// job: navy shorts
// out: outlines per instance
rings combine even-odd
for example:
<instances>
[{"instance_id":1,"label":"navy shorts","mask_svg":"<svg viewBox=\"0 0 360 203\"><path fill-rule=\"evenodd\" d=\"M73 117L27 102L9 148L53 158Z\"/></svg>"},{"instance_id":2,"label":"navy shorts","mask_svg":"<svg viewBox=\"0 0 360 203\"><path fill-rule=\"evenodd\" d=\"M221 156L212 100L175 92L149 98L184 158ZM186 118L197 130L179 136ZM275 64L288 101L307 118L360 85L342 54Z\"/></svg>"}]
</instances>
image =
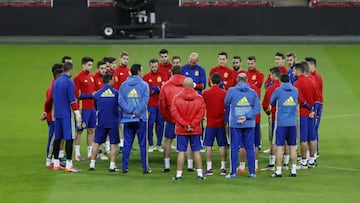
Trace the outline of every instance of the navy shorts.
<instances>
[{"instance_id":1,"label":"navy shorts","mask_svg":"<svg viewBox=\"0 0 360 203\"><path fill-rule=\"evenodd\" d=\"M300 116L300 142L316 141L315 125L315 121L314 119L307 116Z\"/></svg>"},{"instance_id":2,"label":"navy shorts","mask_svg":"<svg viewBox=\"0 0 360 203\"><path fill-rule=\"evenodd\" d=\"M205 135L204 142L203 141L204 146L207 146L212 147L214 143L215 138L216 138L218 146L222 147L227 146L227 139L226 134L225 127L215 128L206 127L205 131Z\"/></svg>"},{"instance_id":3,"label":"navy shorts","mask_svg":"<svg viewBox=\"0 0 360 203\"><path fill-rule=\"evenodd\" d=\"M177 135L177 150L180 152L185 152L187 151L188 143L190 143L191 149L194 152L198 151L202 149L201 140L201 135Z\"/></svg>"},{"instance_id":4,"label":"navy shorts","mask_svg":"<svg viewBox=\"0 0 360 203\"><path fill-rule=\"evenodd\" d=\"M285 140L286 140L288 145L291 146L296 146L297 131L296 126L278 126L276 127L276 131L275 138L277 147L278 146L284 146L285 144Z\"/></svg>"},{"instance_id":5,"label":"navy shorts","mask_svg":"<svg viewBox=\"0 0 360 203\"><path fill-rule=\"evenodd\" d=\"M170 122L166 121L165 126L165 138L172 139L174 139L176 137L175 130L175 124Z\"/></svg>"},{"instance_id":6,"label":"navy shorts","mask_svg":"<svg viewBox=\"0 0 360 203\"><path fill-rule=\"evenodd\" d=\"M93 110L83 110L81 111L82 115L82 127L83 129L90 128L95 128L96 126L96 112L93 108Z\"/></svg>"},{"instance_id":7,"label":"navy shorts","mask_svg":"<svg viewBox=\"0 0 360 203\"><path fill-rule=\"evenodd\" d=\"M94 143L101 144L105 142L108 134L110 139L110 144L117 144L120 142L119 137L119 130L117 126L113 128L110 128L96 127L94 141Z\"/></svg>"},{"instance_id":8,"label":"navy shorts","mask_svg":"<svg viewBox=\"0 0 360 203\"><path fill-rule=\"evenodd\" d=\"M59 140L63 139L66 140L70 140L75 139L76 131L77 127L76 129L75 120L72 118L56 118L55 125L55 140Z\"/></svg>"}]
</instances>

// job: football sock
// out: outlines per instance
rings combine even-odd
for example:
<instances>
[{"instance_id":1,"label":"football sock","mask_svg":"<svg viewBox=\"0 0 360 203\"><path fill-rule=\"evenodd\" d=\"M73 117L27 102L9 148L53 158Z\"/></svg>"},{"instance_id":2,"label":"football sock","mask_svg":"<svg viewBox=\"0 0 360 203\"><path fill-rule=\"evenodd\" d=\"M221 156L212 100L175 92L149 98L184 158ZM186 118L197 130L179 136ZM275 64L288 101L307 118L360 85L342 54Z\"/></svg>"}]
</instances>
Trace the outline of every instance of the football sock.
<instances>
[{"instance_id":1,"label":"football sock","mask_svg":"<svg viewBox=\"0 0 360 203\"><path fill-rule=\"evenodd\" d=\"M119 147L123 147L124 145L124 140L122 139L120 139Z\"/></svg>"},{"instance_id":2,"label":"football sock","mask_svg":"<svg viewBox=\"0 0 360 203\"><path fill-rule=\"evenodd\" d=\"M176 173L176 177L182 177L182 171L180 170L181 171L177 170Z\"/></svg>"},{"instance_id":3,"label":"football sock","mask_svg":"<svg viewBox=\"0 0 360 203\"><path fill-rule=\"evenodd\" d=\"M282 167L281 166L277 166L276 169L276 174L280 175L282 173L281 169L282 171Z\"/></svg>"},{"instance_id":4,"label":"football sock","mask_svg":"<svg viewBox=\"0 0 360 203\"><path fill-rule=\"evenodd\" d=\"M76 156L80 156L80 145L75 145L75 154Z\"/></svg>"},{"instance_id":5,"label":"football sock","mask_svg":"<svg viewBox=\"0 0 360 203\"><path fill-rule=\"evenodd\" d=\"M110 152L110 141L106 141L105 144L105 151L106 153Z\"/></svg>"},{"instance_id":6,"label":"football sock","mask_svg":"<svg viewBox=\"0 0 360 203\"><path fill-rule=\"evenodd\" d=\"M290 156L291 155L284 155L284 164L288 165L289 164Z\"/></svg>"},{"instance_id":7,"label":"football sock","mask_svg":"<svg viewBox=\"0 0 360 203\"><path fill-rule=\"evenodd\" d=\"M91 168L95 168L95 164L96 160L90 160L90 164L89 167Z\"/></svg>"},{"instance_id":8,"label":"football sock","mask_svg":"<svg viewBox=\"0 0 360 203\"><path fill-rule=\"evenodd\" d=\"M116 167L115 162L110 162L110 169L116 169Z\"/></svg>"},{"instance_id":9,"label":"football sock","mask_svg":"<svg viewBox=\"0 0 360 203\"><path fill-rule=\"evenodd\" d=\"M91 157L92 151L92 146L88 146L87 149L87 157Z\"/></svg>"},{"instance_id":10,"label":"football sock","mask_svg":"<svg viewBox=\"0 0 360 203\"><path fill-rule=\"evenodd\" d=\"M66 140L65 151L66 149L66 158L67 160L71 160L72 159L73 147L73 141L72 139L70 140Z\"/></svg>"},{"instance_id":11,"label":"football sock","mask_svg":"<svg viewBox=\"0 0 360 203\"><path fill-rule=\"evenodd\" d=\"M189 159L187 160L188 164L188 168L191 169L193 168L193 160L191 159Z\"/></svg>"},{"instance_id":12,"label":"football sock","mask_svg":"<svg viewBox=\"0 0 360 203\"><path fill-rule=\"evenodd\" d=\"M170 158L164 158L164 167L165 169L169 169L170 167Z\"/></svg>"},{"instance_id":13,"label":"football sock","mask_svg":"<svg viewBox=\"0 0 360 203\"><path fill-rule=\"evenodd\" d=\"M245 164L246 166L245 162L240 162L239 167L241 169L245 169Z\"/></svg>"},{"instance_id":14,"label":"football sock","mask_svg":"<svg viewBox=\"0 0 360 203\"><path fill-rule=\"evenodd\" d=\"M201 169L196 169L197 171L197 175L201 177L203 176L203 170Z\"/></svg>"},{"instance_id":15,"label":"football sock","mask_svg":"<svg viewBox=\"0 0 360 203\"><path fill-rule=\"evenodd\" d=\"M315 160L315 157L310 157L309 162L309 164L314 164Z\"/></svg>"},{"instance_id":16,"label":"football sock","mask_svg":"<svg viewBox=\"0 0 360 203\"><path fill-rule=\"evenodd\" d=\"M258 169L258 160L255 160L255 169ZM245 168L245 167L244 166L244 168Z\"/></svg>"},{"instance_id":17,"label":"football sock","mask_svg":"<svg viewBox=\"0 0 360 203\"><path fill-rule=\"evenodd\" d=\"M59 158L63 158L64 156L64 150L60 150L59 153Z\"/></svg>"},{"instance_id":18,"label":"football sock","mask_svg":"<svg viewBox=\"0 0 360 203\"><path fill-rule=\"evenodd\" d=\"M291 172L292 174L296 174L296 164L292 164Z\"/></svg>"},{"instance_id":19,"label":"football sock","mask_svg":"<svg viewBox=\"0 0 360 203\"><path fill-rule=\"evenodd\" d=\"M72 167L73 166L72 161L73 160L66 160L66 168L68 168L68 169Z\"/></svg>"},{"instance_id":20,"label":"football sock","mask_svg":"<svg viewBox=\"0 0 360 203\"><path fill-rule=\"evenodd\" d=\"M51 163L51 159L48 159L47 157L46 161L46 165L50 165Z\"/></svg>"},{"instance_id":21,"label":"football sock","mask_svg":"<svg viewBox=\"0 0 360 203\"><path fill-rule=\"evenodd\" d=\"M275 155L270 155L269 158L269 165L275 165Z\"/></svg>"},{"instance_id":22,"label":"football sock","mask_svg":"<svg viewBox=\"0 0 360 203\"><path fill-rule=\"evenodd\" d=\"M54 167L59 167L60 166L59 159L54 159Z\"/></svg>"},{"instance_id":23,"label":"football sock","mask_svg":"<svg viewBox=\"0 0 360 203\"><path fill-rule=\"evenodd\" d=\"M221 168L219 169L225 169L226 167L226 162L225 161L221 161Z\"/></svg>"},{"instance_id":24,"label":"football sock","mask_svg":"<svg viewBox=\"0 0 360 203\"><path fill-rule=\"evenodd\" d=\"M207 170L213 169L212 168L212 162L210 161L211 162L206 162L207 164Z\"/></svg>"}]
</instances>

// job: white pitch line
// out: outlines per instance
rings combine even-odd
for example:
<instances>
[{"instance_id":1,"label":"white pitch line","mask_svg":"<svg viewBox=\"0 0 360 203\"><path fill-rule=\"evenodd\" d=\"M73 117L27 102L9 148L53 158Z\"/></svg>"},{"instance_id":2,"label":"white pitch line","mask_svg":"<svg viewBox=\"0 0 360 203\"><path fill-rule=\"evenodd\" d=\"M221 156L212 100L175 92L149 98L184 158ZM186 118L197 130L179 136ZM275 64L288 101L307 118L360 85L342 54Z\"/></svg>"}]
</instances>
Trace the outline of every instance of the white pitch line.
<instances>
[{"instance_id":1,"label":"white pitch line","mask_svg":"<svg viewBox=\"0 0 360 203\"><path fill-rule=\"evenodd\" d=\"M333 166L328 166L320 165L317 167L326 168L338 170L340 170L351 171L360 172L360 169L350 168L337 167Z\"/></svg>"},{"instance_id":2,"label":"white pitch line","mask_svg":"<svg viewBox=\"0 0 360 203\"><path fill-rule=\"evenodd\" d=\"M360 117L360 114L343 114L341 115L334 115L324 116L320 119L326 119L339 118L354 117ZM261 124L260 126L261 128L268 127L268 124Z\"/></svg>"}]
</instances>

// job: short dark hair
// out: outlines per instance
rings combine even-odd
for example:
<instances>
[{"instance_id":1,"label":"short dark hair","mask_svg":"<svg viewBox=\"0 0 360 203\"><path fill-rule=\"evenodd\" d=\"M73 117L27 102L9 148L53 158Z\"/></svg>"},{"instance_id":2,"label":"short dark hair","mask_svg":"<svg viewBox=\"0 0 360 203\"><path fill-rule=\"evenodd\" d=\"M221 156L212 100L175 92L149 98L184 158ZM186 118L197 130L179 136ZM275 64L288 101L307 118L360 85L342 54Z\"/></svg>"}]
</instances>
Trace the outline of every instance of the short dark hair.
<instances>
[{"instance_id":1,"label":"short dark hair","mask_svg":"<svg viewBox=\"0 0 360 203\"><path fill-rule=\"evenodd\" d=\"M239 59L241 63L242 60L240 56L233 56L233 59Z\"/></svg>"},{"instance_id":2,"label":"short dark hair","mask_svg":"<svg viewBox=\"0 0 360 203\"><path fill-rule=\"evenodd\" d=\"M68 72L68 71L73 69L73 64L69 62L65 62L63 66L63 70L64 72Z\"/></svg>"},{"instance_id":3,"label":"short dark hair","mask_svg":"<svg viewBox=\"0 0 360 203\"><path fill-rule=\"evenodd\" d=\"M226 56L227 59L228 57L228 56L227 52L223 51L222 51L218 53L218 56L222 55Z\"/></svg>"},{"instance_id":4,"label":"short dark hair","mask_svg":"<svg viewBox=\"0 0 360 203\"><path fill-rule=\"evenodd\" d=\"M277 77L280 77L281 73L281 71L279 67L274 67L270 69L271 74L273 74Z\"/></svg>"},{"instance_id":5,"label":"short dark hair","mask_svg":"<svg viewBox=\"0 0 360 203\"><path fill-rule=\"evenodd\" d=\"M130 69L131 75L133 76L138 75L138 72L141 71L141 66L142 68L141 64L133 64Z\"/></svg>"},{"instance_id":6,"label":"short dark hair","mask_svg":"<svg viewBox=\"0 0 360 203\"><path fill-rule=\"evenodd\" d=\"M278 56L282 58L283 59L285 59L285 55L284 54L280 52L276 52L275 55L276 56Z\"/></svg>"},{"instance_id":7,"label":"short dark hair","mask_svg":"<svg viewBox=\"0 0 360 203\"><path fill-rule=\"evenodd\" d=\"M63 59L62 57L61 63L65 63L65 60L72 60L71 56L63 56Z\"/></svg>"},{"instance_id":8,"label":"short dark hair","mask_svg":"<svg viewBox=\"0 0 360 203\"><path fill-rule=\"evenodd\" d=\"M290 82L290 76L287 74L281 74L279 78L281 82L286 83Z\"/></svg>"},{"instance_id":9,"label":"short dark hair","mask_svg":"<svg viewBox=\"0 0 360 203\"><path fill-rule=\"evenodd\" d=\"M177 65L173 66L172 65L171 71L172 75L179 74L183 73L181 71L181 67Z\"/></svg>"},{"instance_id":10,"label":"short dark hair","mask_svg":"<svg viewBox=\"0 0 360 203\"><path fill-rule=\"evenodd\" d=\"M113 79L113 75L109 74L105 74L102 78L103 79L103 83L106 84L110 83L108 82Z\"/></svg>"},{"instance_id":11,"label":"short dark hair","mask_svg":"<svg viewBox=\"0 0 360 203\"><path fill-rule=\"evenodd\" d=\"M300 71L302 73L306 72L305 71L305 67L303 63L295 63L294 67L295 69Z\"/></svg>"},{"instance_id":12,"label":"short dark hair","mask_svg":"<svg viewBox=\"0 0 360 203\"><path fill-rule=\"evenodd\" d=\"M104 61L98 61L97 63L97 67L98 69L101 65L105 65L107 63Z\"/></svg>"},{"instance_id":13,"label":"short dark hair","mask_svg":"<svg viewBox=\"0 0 360 203\"><path fill-rule=\"evenodd\" d=\"M102 62L103 60L106 64L106 62L111 63L109 59L109 57L103 57Z\"/></svg>"},{"instance_id":14,"label":"short dark hair","mask_svg":"<svg viewBox=\"0 0 360 203\"><path fill-rule=\"evenodd\" d=\"M169 53L167 49L162 49L159 51L159 55L162 54L168 54Z\"/></svg>"},{"instance_id":15,"label":"short dark hair","mask_svg":"<svg viewBox=\"0 0 360 203\"><path fill-rule=\"evenodd\" d=\"M286 57L292 57L296 58L296 53L294 52L290 52L286 54Z\"/></svg>"},{"instance_id":16,"label":"short dark hair","mask_svg":"<svg viewBox=\"0 0 360 203\"><path fill-rule=\"evenodd\" d=\"M317 62L315 58L311 57L307 57L306 56L305 61L312 64L316 67Z\"/></svg>"},{"instance_id":17,"label":"short dark hair","mask_svg":"<svg viewBox=\"0 0 360 203\"><path fill-rule=\"evenodd\" d=\"M177 59L181 60L181 57L179 56L174 56L173 55L172 60Z\"/></svg>"},{"instance_id":18,"label":"short dark hair","mask_svg":"<svg viewBox=\"0 0 360 203\"><path fill-rule=\"evenodd\" d=\"M63 64L61 63L57 63L52 66L52 71L54 78L59 75L63 73Z\"/></svg>"},{"instance_id":19,"label":"short dark hair","mask_svg":"<svg viewBox=\"0 0 360 203\"><path fill-rule=\"evenodd\" d=\"M124 56L129 56L129 53L124 51L120 53L120 58L122 58Z\"/></svg>"},{"instance_id":20,"label":"short dark hair","mask_svg":"<svg viewBox=\"0 0 360 203\"><path fill-rule=\"evenodd\" d=\"M116 58L109 56L111 57L108 57L109 62L112 63L117 60L116 59Z\"/></svg>"},{"instance_id":21,"label":"short dark hair","mask_svg":"<svg viewBox=\"0 0 360 203\"><path fill-rule=\"evenodd\" d=\"M83 65L89 62L93 62L94 61L93 58L89 57L83 57L81 61L82 65Z\"/></svg>"},{"instance_id":22,"label":"short dark hair","mask_svg":"<svg viewBox=\"0 0 360 203\"><path fill-rule=\"evenodd\" d=\"M158 59L154 58L153 58L149 60L149 63L159 63Z\"/></svg>"},{"instance_id":23,"label":"short dark hair","mask_svg":"<svg viewBox=\"0 0 360 203\"><path fill-rule=\"evenodd\" d=\"M304 67L304 73L309 73L309 67L307 61L303 61L305 60L299 62L302 63Z\"/></svg>"},{"instance_id":24,"label":"short dark hair","mask_svg":"<svg viewBox=\"0 0 360 203\"><path fill-rule=\"evenodd\" d=\"M221 80L221 77L219 73L216 72L211 75L211 79L212 83L217 85L220 84Z\"/></svg>"},{"instance_id":25,"label":"short dark hair","mask_svg":"<svg viewBox=\"0 0 360 203\"><path fill-rule=\"evenodd\" d=\"M250 60L254 60L256 63L256 57L254 56L250 56L246 59Z\"/></svg>"}]
</instances>

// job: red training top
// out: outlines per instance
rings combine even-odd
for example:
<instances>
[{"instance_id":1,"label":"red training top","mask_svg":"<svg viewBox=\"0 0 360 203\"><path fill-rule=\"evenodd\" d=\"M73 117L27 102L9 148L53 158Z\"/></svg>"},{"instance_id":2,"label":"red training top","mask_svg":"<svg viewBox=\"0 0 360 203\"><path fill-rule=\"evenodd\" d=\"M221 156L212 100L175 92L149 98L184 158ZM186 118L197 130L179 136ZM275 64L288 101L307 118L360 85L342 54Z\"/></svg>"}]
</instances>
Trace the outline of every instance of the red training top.
<instances>
[{"instance_id":1,"label":"red training top","mask_svg":"<svg viewBox=\"0 0 360 203\"><path fill-rule=\"evenodd\" d=\"M151 87L151 86L155 86L159 88L160 89L163 84L166 80L167 76L163 76L165 75L161 72L153 73L151 70L150 72L146 74L143 76L143 80L147 83L148 83L150 92L150 96L148 104L148 106L159 106L159 98L160 92L156 93L155 92Z\"/></svg>"},{"instance_id":2,"label":"red training top","mask_svg":"<svg viewBox=\"0 0 360 203\"><path fill-rule=\"evenodd\" d=\"M172 64L170 63L165 64L161 63L159 63L158 67L158 71L162 72L167 78L165 78L165 81L169 80L171 76L171 72Z\"/></svg>"},{"instance_id":3,"label":"red training top","mask_svg":"<svg viewBox=\"0 0 360 203\"><path fill-rule=\"evenodd\" d=\"M202 133L201 122L203 118L205 113L206 107L203 97L197 93L197 91L191 88L185 88L177 94L174 98L173 104L171 108L171 116L176 120L175 127L175 131L176 135L198 135ZM194 130L188 131L186 130L186 126L190 126Z\"/></svg>"},{"instance_id":4,"label":"red training top","mask_svg":"<svg viewBox=\"0 0 360 203\"><path fill-rule=\"evenodd\" d=\"M207 126L213 128L217 128L224 127L225 121L224 122L225 114L225 107L224 102L226 94L225 90L216 85L215 85L208 89L203 92L203 96L206 106L206 110Z\"/></svg>"},{"instance_id":5,"label":"red training top","mask_svg":"<svg viewBox=\"0 0 360 203\"><path fill-rule=\"evenodd\" d=\"M255 68L254 70L248 70L247 73L248 82L250 85L251 87L251 85L255 86L259 89L261 90L261 89L263 82L264 78L264 74L263 73L259 71Z\"/></svg>"},{"instance_id":6,"label":"red training top","mask_svg":"<svg viewBox=\"0 0 360 203\"><path fill-rule=\"evenodd\" d=\"M94 104L93 96L89 94L93 94L94 91L95 93L95 85L94 80L92 76L88 71L83 70L77 74L74 78L75 90L75 95L78 100L79 109L89 110L90 109L95 109ZM86 95L89 95L85 98L82 97Z\"/></svg>"},{"instance_id":7,"label":"red training top","mask_svg":"<svg viewBox=\"0 0 360 203\"><path fill-rule=\"evenodd\" d=\"M266 89L265 95L263 99L262 106L264 111L267 111L270 107L271 111L272 122L275 122L276 107L272 107L271 109L270 100L271 96L273 92L274 92L276 88L280 87L280 82L279 80L275 80L273 84Z\"/></svg>"},{"instance_id":8,"label":"red training top","mask_svg":"<svg viewBox=\"0 0 360 203\"><path fill-rule=\"evenodd\" d=\"M209 86L210 84L210 79L212 75L212 74L216 73L216 72L220 74L221 78L221 79L224 83L224 86L225 90L230 89L228 88L232 87L236 85L236 83L234 84L234 76L233 70L232 70L225 66L224 67L220 66L215 66L217 67L213 67L210 71L209 78Z\"/></svg>"},{"instance_id":9,"label":"red training top","mask_svg":"<svg viewBox=\"0 0 360 203\"><path fill-rule=\"evenodd\" d=\"M127 78L127 77L131 75L130 70L127 66L125 66L119 65L114 71L113 77L114 75L114 81L113 86L116 90L120 90L119 89L121 85Z\"/></svg>"},{"instance_id":10,"label":"red training top","mask_svg":"<svg viewBox=\"0 0 360 203\"><path fill-rule=\"evenodd\" d=\"M100 74L98 71L94 73L93 76L95 84L95 91L97 91L103 87L104 86L103 82L102 75L100 75Z\"/></svg>"}]
</instances>

